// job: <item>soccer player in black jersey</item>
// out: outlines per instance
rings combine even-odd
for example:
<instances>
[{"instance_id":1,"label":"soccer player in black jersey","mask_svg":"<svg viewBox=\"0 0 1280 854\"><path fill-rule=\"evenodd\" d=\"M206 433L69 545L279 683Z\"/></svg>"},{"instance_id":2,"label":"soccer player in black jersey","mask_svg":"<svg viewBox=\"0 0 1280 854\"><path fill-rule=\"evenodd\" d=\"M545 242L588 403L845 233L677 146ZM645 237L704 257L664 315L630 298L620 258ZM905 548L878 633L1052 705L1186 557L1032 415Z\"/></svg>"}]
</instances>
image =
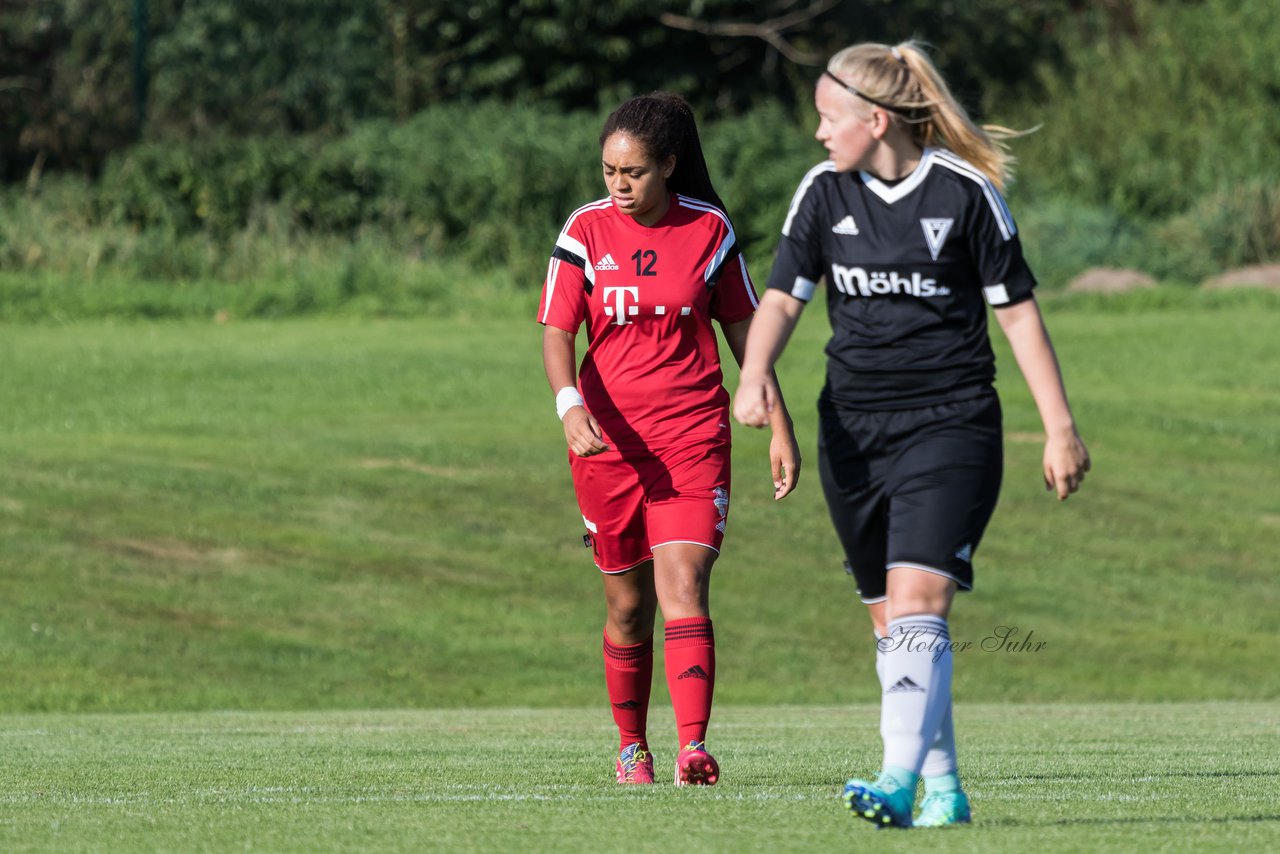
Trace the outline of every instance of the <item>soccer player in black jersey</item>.
<instances>
[{"instance_id":1,"label":"soccer player in black jersey","mask_svg":"<svg viewBox=\"0 0 1280 854\"><path fill-rule=\"evenodd\" d=\"M801 180L783 225L777 258L750 331L733 413L744 424L763 427L778 400L772 370L817 282L825 276L830 327L827 380L819 401L819 470L831 517L877 636L877 670L882 686L883 769L875 781L849 780L843 800L856 814L881 826L937 826L969 822L971 810L958 778L951 710L952 654L946 620L956 591L972 589L972 558L996 503L1002 472L1001 414L986 323L990 304L1031 391L1047 434L1042 470L1046 487L1064 499L1077 490L1091 464L1070 410L1057 360L1032 292L1036 282L1023 257L1015 224L1000 193L1012 162L999 140L1011 132L974 125L924 52L912 41L893 46L863 43L836 53L816 86L817 138L830 154ZM919 816L913 819L916 788L923 775L926 791Z\"/></svg>"}]
</instances>

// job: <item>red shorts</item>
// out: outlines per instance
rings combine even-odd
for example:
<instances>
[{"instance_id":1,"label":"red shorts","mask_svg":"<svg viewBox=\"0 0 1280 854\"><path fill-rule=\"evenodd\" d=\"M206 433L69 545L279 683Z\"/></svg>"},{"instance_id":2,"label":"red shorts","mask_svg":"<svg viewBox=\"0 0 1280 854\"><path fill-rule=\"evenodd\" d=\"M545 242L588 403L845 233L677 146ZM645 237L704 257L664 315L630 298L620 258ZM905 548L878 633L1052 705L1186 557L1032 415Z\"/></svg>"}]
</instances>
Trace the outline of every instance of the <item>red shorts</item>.
<instances>
[{"instance_id":1,"label":"red shorts","mask_svg":"<svg viewBox=\"0 0 1280 854\"><path fill-rule=\"evenodd\" d=\"M586 458L569 453L572 476L579 506L594 546L595 563L603 573L621 573L653 558L653 549L669 543L690 543L704 545L718 552L722 542L728 512L730 477L730 444L722 438L714 437L677 448L661 450L621 451L614 449Z\"/></svg>"}]
</instances>

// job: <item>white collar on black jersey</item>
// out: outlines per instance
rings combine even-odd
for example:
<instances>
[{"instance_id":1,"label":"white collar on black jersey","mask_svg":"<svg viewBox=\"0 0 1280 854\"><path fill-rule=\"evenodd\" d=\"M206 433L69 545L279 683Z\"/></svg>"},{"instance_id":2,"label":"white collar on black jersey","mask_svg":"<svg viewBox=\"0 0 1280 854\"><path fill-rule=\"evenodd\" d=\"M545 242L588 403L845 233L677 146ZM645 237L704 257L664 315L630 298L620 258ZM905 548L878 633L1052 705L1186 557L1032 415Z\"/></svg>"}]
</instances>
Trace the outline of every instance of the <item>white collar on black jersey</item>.
<instances>
[{"instance_id":1,"label":"white collar on black jersey","mask_svg":"<svg viewBox=\"0 0 1280 854\"><path fill-rule=\"evenodd\" d=\"M930 170L935 150L931 148L925 148L922 153L920 161L910 175L892 186L885 183L875 176L865 171L859 171L858 176L866 187L885 202L891 204L910 194L924 179Z\"/></svg>"}]
</instances>

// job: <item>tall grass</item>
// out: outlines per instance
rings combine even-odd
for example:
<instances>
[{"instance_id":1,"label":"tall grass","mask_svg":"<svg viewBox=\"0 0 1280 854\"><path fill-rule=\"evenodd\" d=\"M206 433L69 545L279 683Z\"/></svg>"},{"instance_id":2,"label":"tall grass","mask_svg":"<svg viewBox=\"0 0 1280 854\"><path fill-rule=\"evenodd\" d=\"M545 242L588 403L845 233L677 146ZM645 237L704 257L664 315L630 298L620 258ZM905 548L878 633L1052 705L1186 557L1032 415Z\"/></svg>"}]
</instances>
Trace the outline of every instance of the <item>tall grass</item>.
<instances>
[{"instance_id":1,"label":"tall grass","mask_svg":"<svg viewBox=\"0 0 1280 854\"><path fill-rule=\"evenodd\" d=\"M243 317L334 311L409 315L461 309L475 281L483 282L481 305L494 288L515 287L506 299L537 288L554 236L571 210L602 195L596 138L603 113L562 114L537 104L441 103L401 123L372 119L341 135L238 137L217 134L197 140L151 139L110 158L97 182L69 176L48 178L31 191L15 186L0 191L0 318L201 315L224 310ZM990 121L1042 129L1014 143L1021 171L1010 198L1032 267L1049 290L1090 266L1136 266L1166 281L1192 283L1226 268L1280 258L1280 18L1270 0L1213 0L1163 3L1135 0L1129 22L1113 8L1063 20L1066 67L1046 65L1040 74L1045 96L988 109ZM708 163L759 279L764 277L793 189L803 174L826 153L812 140L812 109L763 105L743 115L702 124Z\"/></svg>"},{"instance_id":2,"label":"tall grass","mask_svg":"<svg viewBox=\"0 0 1280 854\"><path fill-rule=\"evenodd\" d=\"M1046 66L1039 76L1046 93L1041 101L1007 105L1020 126L1043 126L1018 146L1028 179L1037 186L1130 216L1158 220L1190 211L1197 204L1263 180L1274 187L1280 174L1280 9L1270 0L1205 0L1201 2L1138 0L1126 4L1133 20L1117 26L1114 8L1062 22L1061 34L1068 62L1065 71Z\"/></svg>"}]
</instances>

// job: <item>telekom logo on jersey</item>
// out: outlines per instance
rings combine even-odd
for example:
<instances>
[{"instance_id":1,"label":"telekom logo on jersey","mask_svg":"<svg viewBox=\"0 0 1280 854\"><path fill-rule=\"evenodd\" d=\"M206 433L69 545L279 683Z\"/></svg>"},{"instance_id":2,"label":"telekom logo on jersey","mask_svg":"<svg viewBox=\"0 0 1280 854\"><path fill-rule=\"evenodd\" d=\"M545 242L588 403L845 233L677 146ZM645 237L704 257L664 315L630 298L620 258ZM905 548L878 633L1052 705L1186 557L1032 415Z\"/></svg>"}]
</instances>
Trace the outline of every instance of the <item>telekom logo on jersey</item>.
<instances>
[{"instance_id":1,"label":"telekom logo on jersey","mask_svg":"<svg viewBox=\"0 0 1280 854\"><path fill-rule=\"evenodd\" d=\"M640 312L638 286L603 287L602 299L605 304L604 311L606 316L615 318L616 325L623 326L632 323L628 318L637 316ZM655 305L652 312L653 316L662 316L666 314L666 306ZM680 308L680 315L685 316L691 314L691 307Z\"/></svg>"},{"instance_id":2,"label":"telekom logo on jersey","mask_svg":"<svg viewBox=\"0 0 1280 854\"><path fill-rule=\"evenodd\" d=\"M638 305L634 304L627 306L627 297L638 303L639 299L639 288L635 286L620 286L618 287L605 287L603 291L604 311L607 316L616 318L615 323L620 326L628 324L627 315L636 316L639 311ZM615 304L612 306L608 305L612 297Z\"/></svg>"},{"instance_id":3,"label":"telekom logo on jersey","mask_svg":"<svg viewBox=\"0 0 1280 854\"><path fill-rule=\"evenodd\" d=\"M868 271L860 267L847 267L832 264L832 281L837 290L849 296L871 296L895 294L903 294L919 297L948 296L951 292L947 286L938 286L935 279L922 277L919 272L914 272L908 277L893 271Z\"/></svg>"}]
</instances>

